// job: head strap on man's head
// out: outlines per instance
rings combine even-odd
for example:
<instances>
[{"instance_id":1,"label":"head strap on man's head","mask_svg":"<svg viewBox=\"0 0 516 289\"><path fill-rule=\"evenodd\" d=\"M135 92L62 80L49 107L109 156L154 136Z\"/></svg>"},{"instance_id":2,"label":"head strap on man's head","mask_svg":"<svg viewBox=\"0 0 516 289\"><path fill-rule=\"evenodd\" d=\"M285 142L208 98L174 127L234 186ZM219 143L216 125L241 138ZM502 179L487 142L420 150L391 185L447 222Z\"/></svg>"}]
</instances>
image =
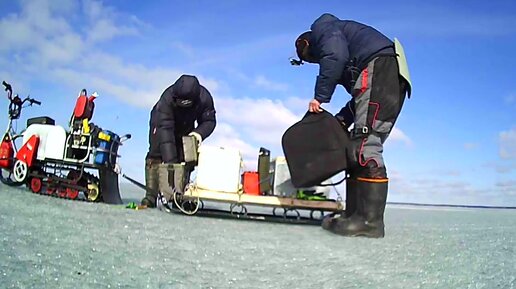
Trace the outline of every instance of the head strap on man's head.
<instances>
[{"instance_id":1,"label":"head strap on man's head","mask_svg":"<svg viewBox=\"0 0 516 289\"><path fill-rule=\"evenodd\" d=\"M304 64L302 60L298 59L293 58L295 57L290 57L289 60L291 65L295 66L299 66Z\"/></svg>"}]
</instances>

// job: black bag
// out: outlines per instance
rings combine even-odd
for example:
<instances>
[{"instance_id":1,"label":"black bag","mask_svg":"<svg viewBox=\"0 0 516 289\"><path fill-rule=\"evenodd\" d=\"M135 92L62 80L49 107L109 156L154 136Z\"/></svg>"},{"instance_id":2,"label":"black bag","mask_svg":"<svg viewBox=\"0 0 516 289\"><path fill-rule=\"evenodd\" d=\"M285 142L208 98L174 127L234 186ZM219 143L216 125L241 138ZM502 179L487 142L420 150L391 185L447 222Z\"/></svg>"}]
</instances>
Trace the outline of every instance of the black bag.
<instances>
[{"instance_id":1,"label":"black bag","mask_svg":"<svg viewBox=\"0 0 516 289\"><path fill-rule=\"evenodd\" d=\"M307 112L301 121L296 123L286 130L282 138L282 146L291 176L291 180L294 186L298 188L316 186L340 172L344 171L347 167L346 149L349 144L349 137L347 133L336 118L326 110L320 113L313 113Z\"/></svg>"}]
</instances>

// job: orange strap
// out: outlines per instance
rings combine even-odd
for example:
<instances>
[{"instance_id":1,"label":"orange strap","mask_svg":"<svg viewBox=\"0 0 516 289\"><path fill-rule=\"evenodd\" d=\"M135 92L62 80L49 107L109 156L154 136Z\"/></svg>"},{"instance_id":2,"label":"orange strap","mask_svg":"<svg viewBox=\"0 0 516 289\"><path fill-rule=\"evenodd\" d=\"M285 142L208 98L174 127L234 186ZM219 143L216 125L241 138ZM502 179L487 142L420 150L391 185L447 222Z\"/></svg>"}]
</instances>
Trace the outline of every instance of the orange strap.
<instances>
[{"instance_id":1,"label":"orange strap","mask_svg":"<svg viewBox=\"0 0 516 289\"><path fill-rule=\"evenodd\" d=\"M388 182L388 179L387 178L383 179L366 178L361 177L357 177L357 180L360 181L374 183L384 183Z\"/></svg>"}]
</instances>

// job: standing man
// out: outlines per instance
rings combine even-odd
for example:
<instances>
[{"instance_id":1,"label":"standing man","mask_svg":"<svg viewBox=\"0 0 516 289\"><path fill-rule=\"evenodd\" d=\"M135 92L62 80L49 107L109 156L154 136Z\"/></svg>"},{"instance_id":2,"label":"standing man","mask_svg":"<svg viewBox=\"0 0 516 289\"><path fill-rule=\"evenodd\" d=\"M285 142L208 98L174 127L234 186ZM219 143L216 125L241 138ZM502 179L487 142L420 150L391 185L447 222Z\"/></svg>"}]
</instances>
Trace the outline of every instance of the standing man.
<instances>
[{"instance_id":1,"label":"standing man","mask_svg":"<svg viewBox=\"0 0 516 289\"><path fill-rule=\"evenodd\" d=\"M303 61L319 64L319 74L316 81L314 98L309 102L309 112L320 113L322 103L329 103L337 85L342 84L352 98L336 116L348 130L351 124L355 125L350 133L352 141L348 156L350 160L349 175L346 186L346 213L338 217L326 218L323 222L323 228L337 234L348 236L362 236L380 238L384 236L384 226L383 217L387 198L388 182L386 169L382 155L383 151L383 144L389 135L400 112L407 92L410 97L410 82L407 69L404 78L399 73L407 67L403 56L401 61L397 59L398 50L394 51L396 44L372 27L353 21L341 20L330 14L323 14L311 26L311 30L300 35L295 42L296 50L300 60L290 61L295 65L301 65Z\"/></svg>"},{"instance_id":2,"label":"standing man","mask_svg":"<svg viewBox=\"0 0 516 289\"><path fill-rule=\"evenodd\" d=\"M187 135L194 136L199 144L213 133L216 125L216 119L213 99L210 93L205 87L201 85L196 77L191 75L182 75L176 82L165 90L158 101L154 106L151 112L149 126L149 150L146 157L145 175L146 185L149 189L141 202L142 205L149 207L155 207L159 185L158 168L160 163L173 164L184 162L182 137Z\"/></svg>"}]
</instances>

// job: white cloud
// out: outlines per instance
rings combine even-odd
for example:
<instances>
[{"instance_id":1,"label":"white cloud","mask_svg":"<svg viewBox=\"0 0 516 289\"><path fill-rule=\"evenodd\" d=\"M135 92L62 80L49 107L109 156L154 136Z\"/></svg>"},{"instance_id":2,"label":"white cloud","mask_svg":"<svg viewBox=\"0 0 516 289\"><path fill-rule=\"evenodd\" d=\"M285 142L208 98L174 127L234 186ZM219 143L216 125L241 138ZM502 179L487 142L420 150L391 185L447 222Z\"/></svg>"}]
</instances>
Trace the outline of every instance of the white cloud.
<instances>
[{"instance_id":1,"label":"white cloud","mask_svg":"<svg viewBox=\"0 0 516 289\"><path fill-rule=\"evenodd\" d=\"M104 6L102 2L91 0L83 0L83 10L90 21L90 27L87 28L88 42L97 42L111 39L118 36L131 35L137 35L139 31L139 26L142 22L137 19L134 15L129 18L131 21L120 24L115 23L116 19L123 16L120 16L112 7Z\"/></svg>"},{"instance_id":2,"label":"white cloud","mask_svg":"<svg viewBox=\"0 0 516 289\"><path fill-rule=\"evenodd\" d=\"M246 170L256 170L259 148L264 147L271 151L271 157L275 157L283 154L281 143L281 138L286 129L301 118L286 107L285 103L279 100L273 100L264 98L256 99L246 98L224 97L220 96L215 99L215 105L217 112L217 126L213 134L206 141L207 144L228 147L233 147L239 149L243 156Z\"/></svg>"},{"instance_id":3,"label":"white cloud","mask_svg":"<svg viewBox=\"0 0 516 289\"><path fill-rule=\"evenodd\" d=\"M23 1L23 10L21 14L21 22L25 21L30 24L39 34L50 35L57 33L67 33L70 31L70 27L65 18L66 17L66 13L72 6L66 7L68 9L60 9L56 3L52 4L52 1L48 0L35 0L33 1Z\"/></svg>"},{"instance_id":4,"label":"white cloud","mask_svg":"<svg viewBox=\"0 0 516 289\"><path fill-rule=\"evenodd\" d=\"M232 79L236 79L249 85L252 89L259 88L268 91L277 92L281 92L286 93L289 89L289 85L285 83L274 81L269 79L263 75L258 75L254 77L254 78L245 74L238 70L231 68L227 68L225 69Z\"/></svg>"},{"instance_id":5,"label":"white cloud","mask_svg":"<svg viewBox=\"0 0 516 289\"><path fill-rule=\"evenodd\" d=\"M288 34L277 34L264 38L258 38L252 41L233 44L229 46L220 47L209 46L203 49L198 49L199 54L198 55L197 62L191 64L194 66L199 67L210 65L226 65L231 62L242 63L248 61L254 61L253 55L284 47L285 43L290 43L295 36Z\"/></svg>"},{"instance_id":6,"label":"white cloud","mask_svg":"<svg viewBox=\"0 0 516 289\"><path fill-rule=\"evenodd\" d=\"M389 144L396 142L400 142L403 143L408 146L412 146L413 144L412 140L400 129L396 127L394 127L386 141L386 145Z\"/></svg>"},{"instance_id":7,"label":"white cloud","mask_svg":"<svg viewBox=\"0 0 516 289\"><path fill-rule=\"evenodd\" d=\"M516 180L511 180L513 181L501 181L496 183L495 185L501 187L516 187Z\"/></svg>"},{"instance_id":8,"label":"white cloud","mask_svg":"<svg viewBox=\"0 0 516 289\"><path fill-rule=\"evenodd\" d=\"M277 91L284 92L288 90L288 85L284 83L275 82L268 79L264 76L262 75L258 75L254 80L254 85L261 88L272 91Z\"/></svg>"},{"instance_id":9,"label":"white cloud","mask_svg":"<svg viewBox=\"0 0 516 289\"><path fill-rule=\"evenodd\" d=\"M499 141L500 147L499 154L502 159L511 159L516 158L516 128L514 128L508 131L504 131L500 132L499 137Z\"/></svg>"},{"instance_id":10,"label":"white cloud","mask_svg":"<svg viewBox=\"0 0 516 289\"><path fill-rule=\"evenodd\" d=\"M16 65L19 69L15 72L4 71L0 67L0 74L11 76L7 79L21 78L36 78L67 85L74 88L81 87L89 87L104 96L112 96L136 106L150 108L160 96L163 90L175 81L184 71L177 69L144 66L139 64L125 63L121 58L100 51L94 42L108 40L121 35L135 35L138 28L146 25L133 16L123 18L113 8L103 6L100 1L83 1L83 13L78 17L90 19L84 23L85 31L74 31L72 27L60 13L71 13L70 8L54 8L49 1L23 1L22 11L0 20L0 36L4 41L0 42L0 50L15 53ZM199 75L200 82L211 91L216 92L220 85L216 80ZM124 21L124 25L117 23Z\"/></svg>"},{"instance_id":11,"label":"white cloud","mask_svg":"<svg viewBox=\"0 0 516 289\"><path fill-rule=\"evenodd\" d=\"M131 87L123 83L117 84L111 80L89 73L80 73L82 72L66 69L57 69L53 71L53 75L65 82L69 85L75 87L89 87L93 90L98 91L101 97L108 95L114 96L127 103L137 106L149 108L152 107L159 97L162 92L162 89L153 88L145 89L149 86L141 86L137 88L137 84Z\"/></svg>"},{"instance_id":12,"label":"white cloud","mask_svg":"<svg viewBox=\"0 0 516 289\"><path fill-rule=\"evenodd\" d=\"M500 181L495 184L495 186L499 188L500 190L509 195L514 196L516 197L516 180L509 180L505 181Z\"/></svg>"},{"instance_id":13,"label":"white cloud","mask_svg":"<svg viewBox=\"0 0 516 289\"><path fill-rule=\"evenodd\" d=\"M57 65L71 63L77 59L82 53L84 48L83 43L81 39L78 35L71 33L67 33L69 34L57 35L51 39L53 41L45 41L41 43L39 49L38 54L34 54L34 57L39 57L39 59L43 65Z\"/></svg>"},{"instance_id":14,"label":"white cloud","mask_svg":"<svg viewBox=\"0 0 516 289\"><path fill-rule=\"evenodd\" d=\"M88 32L88 40L92 42L96 42L104 40L111 39L116 36L127 35L136 35L138 30L133 27L118 27L114 24L112 20L108 19L100 19L95 22L92 28Z\"/></svg>"},{"instance_id":15,"label":"white cloud","mask_svg":"<svg viewBox=\"0 0 516 289\"><path fill-rule=\"evenodd\" d=\"M187 56L187 57L192 58L196 55L194 48L189 45L179 41L175 41L171 43L171 45L172 47L178 50Z\"/></svg>"},{"instance_id":16,"label":"white cloud","mask_svg":"<svg viewBox=\"0 0 516 289\"><path fill-rule=\"evenodd\" d=\"M311 99L305 98L307 99L294 96L287 97L284 101L285 106L297 114L304 115L308 110L308 104Z\"/></svg>"},{"instance_id":17,"label":"white cloud","mask_svg":"<svg viewBox=\"0 0 516 289\"><path fill-rule=\"evenodd\" d=\"M32 59L44 63L55 61L62 63L74 61L79 54L85 50L86 42L90 43L108 40L118 36L129 35L136 35L141 27L147 26L134 16L124 17L112 8L105 6L99 1L88 0L80 1L65 1L31 0L29 1L21 1L21 13L8 15L0 21L0 34L2 38L0 45L0 50L20 52L26 50L36 56ZM76 15L81 21L82 30L73 31L71 21ZM78 8L82 2L82 14Z\"/></svg>"},{"instance_id":18,"label":"white cloud","mask_svg":"<svg viewBox=\"0 0 516 289\"><path fill-rule=\"evenodd\" d=\"M292 113L284 104L281 100L273 100L265 98L254 99L246 98L218 97L216 105L218 112L218 117L222 120L237 125L239 131L243 132L245 137L265 145L276 145L280 144L281 136L287 128L299 120L299 117Z\"/></svg>"},{"instance_id":19,"label":"white cloud","mask_svg":"<svg viewBox=\"0 0 516 289\"><path fill-rule=\"evenodd\" d=\"M35 50L39 49L40 45L46 42L52 42L54 37L72 33L69 24L61 17L52 14L50 7L46 1L27 1L23 7L23 11L19 14L11 14L4 18L0 22L0 34L2 37L0 44L0 50L7 51L18 51L24 49L30 49Z\"/></svg>"},{"instance_id":20,"label":"white cloud","mask_svg":"<svg viewBox=\"0 0 516 289\"><path fill-rule=\"evenodd\" d=\"M515 185L514 181L499 182L492 185L487 184L483 186L474 185L468 180L458 176L450 178L426 177L419 177L404 175L398 172L393 176L391 171L389 176L390 180L389 192L389 201L394 202L410 202L434 204L476 205L481 205L502 206L513 205L516 201Z\"/></svg>"},{"instance_id":21,"label":"white cloud","mask_svg":"<svg viewBox=\"0 0 516 289\"><path fill-rule=\"evenodd\" d=\"M516 162L512 162L509 160L503 160L495 162L490 162L483 164L483 167L494 169L497 173L504 174L510 173L511 172L516 169Z\"/></svg>"}]
</instances>

